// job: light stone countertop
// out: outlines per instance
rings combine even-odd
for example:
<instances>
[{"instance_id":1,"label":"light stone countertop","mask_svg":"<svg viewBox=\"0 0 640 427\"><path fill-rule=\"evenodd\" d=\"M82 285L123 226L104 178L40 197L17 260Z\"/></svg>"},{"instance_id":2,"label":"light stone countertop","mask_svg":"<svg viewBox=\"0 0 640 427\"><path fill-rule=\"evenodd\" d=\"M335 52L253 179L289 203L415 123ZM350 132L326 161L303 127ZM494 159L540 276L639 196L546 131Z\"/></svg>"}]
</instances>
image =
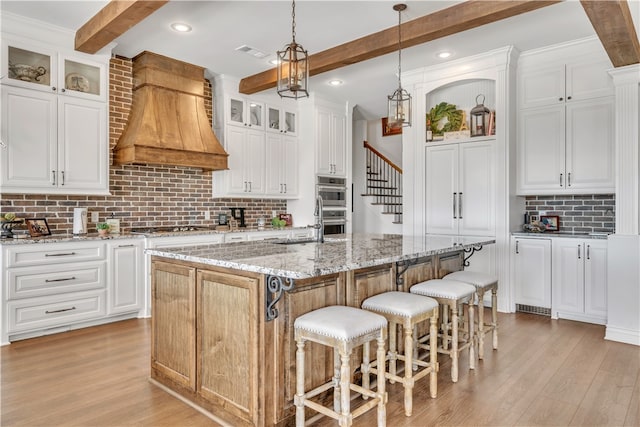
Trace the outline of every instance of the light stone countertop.
<instances>
[{"instance_id":1,"label":"light stone countertop","mask_svg":"<svg viewBox=\"0 0 640 427\"><path fill-rule=\"evenodd\" d=\"M410 236L386 234L348 234L325 238L325 243L310 242L285 245L266 241L243 242L205 245L179 248L146 249L144 253L167 258L296 279L308 278L422 257L453 252L474 247L495 243L495 237L437 236Z\"/></svg>"},{"instance_id":2,"label":"light stone countertop","mask_svg":"<svg viewBox=\"0 0 640 427\"><path fill-rule=\"evenodd\" d=\"M517 232L512 232L510 235L518 237L545 238L573 238L590 239L594 239L607 240L609 233L595 233L591 234L587 233L560 232L545 232L539 233L519 231Z\"/></svg>"}]
</instances>

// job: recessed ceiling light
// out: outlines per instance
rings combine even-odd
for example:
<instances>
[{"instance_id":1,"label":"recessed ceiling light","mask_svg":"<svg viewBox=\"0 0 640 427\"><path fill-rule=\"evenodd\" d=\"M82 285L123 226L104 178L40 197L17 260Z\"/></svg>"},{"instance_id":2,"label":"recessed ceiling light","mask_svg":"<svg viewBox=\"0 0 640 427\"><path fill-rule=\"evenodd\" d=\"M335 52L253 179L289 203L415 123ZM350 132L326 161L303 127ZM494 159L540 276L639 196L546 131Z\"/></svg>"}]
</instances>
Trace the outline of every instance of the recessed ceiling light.
<instances>
[{"instance_id":1,"label":"recessed ceiling light","mask_svg":"<svg viewBox=\"0 0 640 427\"><path fill-rule=\"evenodd\" d=\"M173 23L169 26L175 31L180 32L190 32L193 28L189 25L184 23L176 22L177 23Z\"/></svg>"},{"instance_id":2,"label":"recessed ceiling light","mask_svg":"<svg viewBox=\"0 0 640 427\"><path fill-rule=\"evenodd\" d=\"M441 59L445 59L450 57L452 56L452 52L448 51L442 51L438 53L437 54L436 56Z\"/></svg>"},{"instance_id":3,"label":"recessed ceiling light","mask_svg":"<svg viewBox=\"0 0 640 427\"><path fill-rule=\"evenodd\" d=\"M333 79L328 82L330 86L339 86L343 84L344 82L341 80L337 79Z\"/></svg>"},{"instance_id":4,"label":"recessed ceiling light","mask_svg":"<svg viewBox=\"0 0 640 427\"><path fill-rule=\"evenodd\" d=\"M273 65L278 65L279 61L278 57L273 59L269 60L269 63Z\"/></svg>"}]
</instances>

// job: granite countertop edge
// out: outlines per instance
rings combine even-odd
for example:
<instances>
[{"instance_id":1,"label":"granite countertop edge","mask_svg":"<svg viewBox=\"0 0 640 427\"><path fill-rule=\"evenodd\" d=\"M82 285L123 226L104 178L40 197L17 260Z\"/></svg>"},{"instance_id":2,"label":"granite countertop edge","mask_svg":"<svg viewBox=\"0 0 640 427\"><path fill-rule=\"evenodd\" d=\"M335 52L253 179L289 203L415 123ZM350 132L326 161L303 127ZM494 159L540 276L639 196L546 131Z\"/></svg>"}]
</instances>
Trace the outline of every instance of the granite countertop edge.
<instances>
[{"instance_id":1,"label":"granite countertop edge","mask_svg":"<svg viewBox=\"0 0 640 427\"><path fill-rule=\"evenodd\" d=\"M411 250L400 253L392 253L354 261L339 262L347 259L339 256L334 260L321 256L316 259L305 258L299 268L282 268L274 266L267 266L269 256L274 256L273 252L284 248L289 250L281 255L282 257L298 254L303 247L298 245L288 246L262 241L249 243L257 245L254 251L263 254L258 256L238 256L238 259L220 259L213 255L209 255L210 251L223 247L240 248L248 242L229 243L218 245L202 245L186 248L145 249L145 254L149 255L202 264L294 279L304 279L391 263L398 262L467 249L483 245L495 243L495 237L464 237L474 240L470 243L460 243L446 244L437 248ZM337 242L329 242L320 244L313 242L306 244L314 248L327 248L330 253L339 253L349 243L363 246L362 250L367 251L367 242L360 238L354 241L349 240ZM275 259L274 264L280 262ZM321 264L334 264L329 266ZM322 265L317 268L316 264Z\"/></svg>"}]
</instances>

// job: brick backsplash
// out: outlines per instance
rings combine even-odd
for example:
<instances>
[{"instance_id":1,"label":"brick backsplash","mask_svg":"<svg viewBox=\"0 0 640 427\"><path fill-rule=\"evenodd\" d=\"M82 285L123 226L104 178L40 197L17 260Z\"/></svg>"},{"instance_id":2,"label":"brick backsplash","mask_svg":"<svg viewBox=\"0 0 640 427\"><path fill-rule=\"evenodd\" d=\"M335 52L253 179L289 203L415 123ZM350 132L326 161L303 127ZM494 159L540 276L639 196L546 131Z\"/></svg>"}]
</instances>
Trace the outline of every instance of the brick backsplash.
<instances>
[{"instance_id":1,"label":"brick backsplash","mask_svg":"<svg viewBox=\"0 0 640 427\"><path fill-rule=\"evenodd\" d=\"M545 211L545 215L558 215L560 220L559 228L561 232L615 232L615 195L611 194L603 195L580 195L526 196L526 213L538 215L539 211Z\"/></svg>"},{"instance_id":2,"label":"brick backsplash","mask_svg":"<svg viewBox=\"0 0 640 427\"><path fill-rule=\"evenodd\" d=\"M2 212L14 212L22 217L46 217L53 233L72 233L73 208L78 207L87 207L90 213L98 211L101 222L113 213L120 218L122 228L157 226L172 226L177 224L216 225L218 212L230 214L230 207L244 207L247 227L257 229L257 219L261 217L270 218L273 210L279 213L286 212L286 200L266 199L212 198L212 173L193 168L145 165L131 165L113 166L112 161L112 151L127 123L132 99L132 60L115 56L110 63L109 98L110 186L111 196L31 195L0 194L0 204ZM205 92L208 115L211 123L211 83L204 79ZM204 220L204 211L211 212L211 220Z\"/></svg>"}]
</instances>

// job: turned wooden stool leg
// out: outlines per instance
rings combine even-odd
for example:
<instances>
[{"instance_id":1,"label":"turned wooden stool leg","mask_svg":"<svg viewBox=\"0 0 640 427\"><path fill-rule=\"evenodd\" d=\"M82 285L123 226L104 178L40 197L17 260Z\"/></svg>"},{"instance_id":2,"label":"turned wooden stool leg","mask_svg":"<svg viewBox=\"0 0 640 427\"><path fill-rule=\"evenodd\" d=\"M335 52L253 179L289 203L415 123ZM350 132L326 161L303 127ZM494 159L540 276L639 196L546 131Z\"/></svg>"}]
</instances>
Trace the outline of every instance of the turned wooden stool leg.
<instances>
[{"instance_id":1,"label":"turned wooden stool leg","mask_svg":"<svg viewBox=\"0 0 640 427\"><path fill-rule=\"evenodd\" d=\"M436 398L437 394L437 372L439 369L437 366L437 336L438 324L437 326L438 319L434 315L430 320L430 338L429 336L430 344L430 356L430 363L432 367L432 371L430 373L430 394L432 398Z\"/></svg>"},{"instance_id":2,"label":"turned wooden stool leg","mask_svg":"<svg viewBox=\"0 0 640 427\"><path fill-rule=\"evenodd\" d=\"M294 401L296 408L296 427L304 427L305 421L305 417L304 396L305 392L304 388L305 376L304 364L305 354L304 348L305 344L304 340L297 341L296 362L296 395Z\"/></svg>"},{"instance_id":3,"label":"turned wooden stool leg","mask_svg":"<svg viewBox=\"0 0 640 427\"><path fill-rule=\"evenodd\" d=\"M384 370L386 357L385 350L385 340L384 333L381 333L377 340L377 367L378 371L377 380L377 392L380 396L380 399L378 403L377 413L378 417L378 427L386 427L386 407L387 399L385 383L386 382Z\"/></svg>"},{"instance_id":4,"label":"turned wooden stool leg","mask_svg":"<svg viewBox=\"0 0 640 427\"><path fill-rule=\"evenodd\" d=\"M396 375L397 371L397 361L398 357L397 346L397 324L393 322L389 322L389 371L392 375ZM395 379L390 379L389 383L393 384L395 383Z\"/></svg>"},{"instance_id":5,"label":"turned wooden stool leg","mask_svg":"<svg viewBox=\"0 0 640 427\"><path fill-rule=\"evenodd\" d=\"M363 346L363 351L361 368L362 374L362 386L366 389L370 390L370 373L371 369L370 356L370 344L366 342ZM363 399L367 400L369 396L363 395Z\"/></svg>"},{"instance_id":6,"label":"turned wooden stool leg","mask_svg":"<svg viewBox=\"0 0 640 427\"><path fill-rule=\"evenodd\" d=\"M341 367L340 370L340 412L339 425L342 427L347 427L352 425L352 418L350 408L350 354L341 349L340 354Z\"/></svg>"},{"instance_id":7,"label":"turned wooden stool leg","mask_svg":"<svg viewBox=\"0 0 640 427\"><path fill-rule=\"evenodd\" d=\"M493 345L493 349L498 349L498 324L497 301L497 289L494 287L492 290L492 323L493 331L492 329Z\"/></svg>"},{"instance_id":8,"label":"turned wooden stool leg","mask_svg":"<svg viewBox=\"0 0 640 427\"><path fill-rule=\"evenodd\" d=\"M410 321L408 321L403 325L404 337L404 341L405 349L404 347L405 360L404 383L404 396L405 416L411 416L412 412L412 400L414 381L412 377L413 363L413 344L412 329L410 325Z\"/></svg>"},{"instance_id":9,"label":"turned wooden stool leg","mask_svg":"<svg viewBox=\"0 0 640 427\"><path fill-rule=\"evenodd\" d=\"M475 369L476 363L475 347L474 324L474 312L473 297L469 300L468 306L469 328L468 334L469 332L469 337L468 337L470 345L469 348L469 356L470 360L469 363L470 369Z\"/></svg>"},{"instance_id":10,"label":"turned wooden stool leg","mask_svg":"<svg viewBox=\"0 0 640 427\"><path fill-rule=\"evenodd\" d=\"M451 372L451 377L453 382L458 382L458 358L459 360L458 349L458 305L455 301L450 305L451 309L451 318L452 330L451 347L451 351L450 356L452 361Z\"/></svg>"},{"instance_id":11,"label":"turned wooden stool leg","mask_svg":"<svg viewBox=\"0 0 640 427\"><path fill-rule=\"evenodd\" d=\"M483 359L484 353L484 290L481 288L477 288L478 306L478 355L479 359Z\"/></svg>"},{"instance_id":12,"label":"turned wooden stool leg","mask_svg":"<svg viewBox=\"0 0 640 427\"><path fill-rule=\"evenodd\" d=\"M450 328L449 325L449 307L446 303L442 307L442 313L443 311L442 320L442 347L445 351L450 349L449 344L450 346L449 333Z\"/></svg>"},{"instance_id":13,"label":"turned wooden stool leg","mask_svg":"<svg viewBox=\"0 0 640 427\"><path fill-rule=\"evenodd\" d=\"M341 410L341 400L340 377L340 368L341 370L340 356L337 348L335 347L333 348L334 358L333 356L334 367L334 374L333 378L334 390L334 411L339 413Z\"/></svg>"}]
</instances>

